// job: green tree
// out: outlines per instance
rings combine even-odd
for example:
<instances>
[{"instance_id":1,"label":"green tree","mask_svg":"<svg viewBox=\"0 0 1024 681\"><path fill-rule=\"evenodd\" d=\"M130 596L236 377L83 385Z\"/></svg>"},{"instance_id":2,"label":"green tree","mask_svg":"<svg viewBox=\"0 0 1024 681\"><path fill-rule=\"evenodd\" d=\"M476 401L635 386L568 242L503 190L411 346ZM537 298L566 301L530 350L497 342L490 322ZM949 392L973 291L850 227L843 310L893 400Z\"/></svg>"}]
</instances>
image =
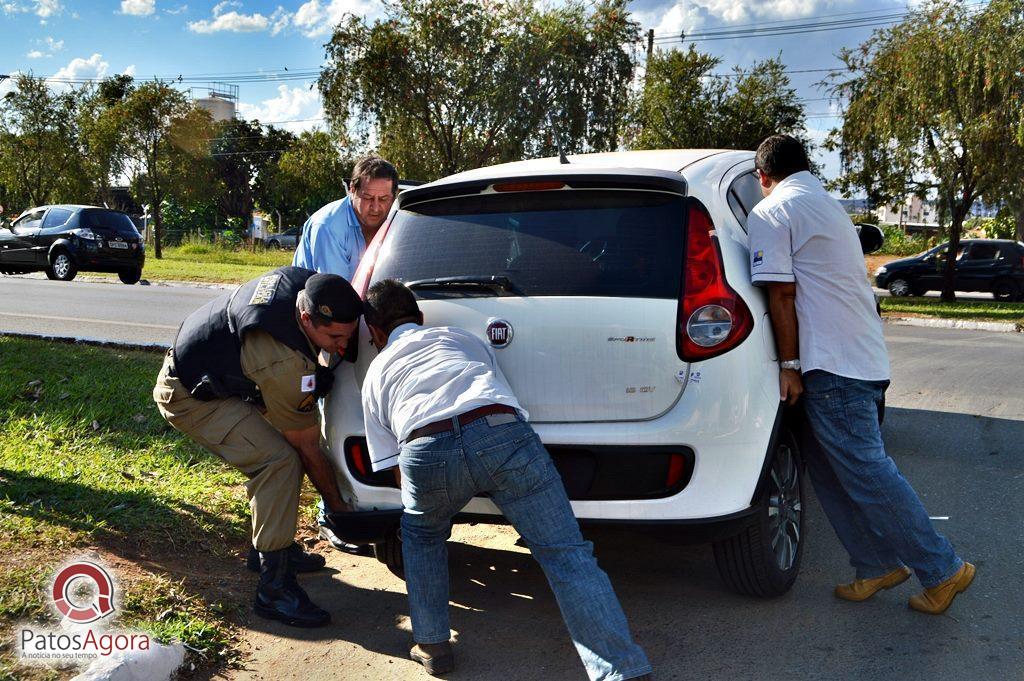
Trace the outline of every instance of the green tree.
<instances>
[{"instance_id":1,"label":"green tree","mask_svg":"<svg viewBox=\"0 0 1024 681\"><path fill-rule=\"evenodd\" d=\"M308 131L302 133L269 171L260 200L260 207L278 216L278 227L284 227L288 223L302 223L314 212L324 205L344 196L354 162L350 156L345 155L328 133L321 131Z\"/></svg>"},{"instance_id":2,"label":"green tree","mask_svg":"<svg viewBox=\"0 0 1024 681\"><path fill-rule=\"evenodd\" d=\"M56 92L48 87L45 79L22 73L15 78L15 89L7 93L0 104L0 185L4 186L8 205L20 205L25 208L66 199L75 200L82 189L83 178L77 166L79 158L78 131L75 125L82 95L79 90Z\"/></svg>"},{"instance_id":3,"label":"green tree","mask_svg":"<svg viewBox=\"0 0 1024 681\"><path fill-rule=\"evenodd\" d=\"M163 234L161 207L166 198L177 198L183 203L196 200L210 188L209 159L209 141L213 136L211 121L208 113L194 108L178 90L163 82L147 82L135 89L124 102L126 142L135 191L141 202L149 205L154 225L154 256L162 258L161 241Z\"/></svg>"},{"instance_id":4,"label":"green tree","mask_svg":"<svg viewBox=\"0 0 1024 681\"><path fill-rule=\"evenodd\" d=\"M125 172L127 156L124 103L134 89L132 76L118 75L103 80L84 94L79 112L77 124L79 131L80 153L79 166L86 178L94 201L101 204L115 205L111 187L113 181Z\"/></svg>"},{"instance_id":5,"label":"green tree","mask_svg":"<svg viewBox=\"0 0 1024 681\"><path fill-rule=\"evenodd\" d=\"M259 122L240 119L232 119L215 124L215 136L211 145L211 153L220 187L218 202L222 215L227 218L236 218L248 227L252 222L252 214L258 197L263 191L263 185L280 157L294 142L295 136L287 131L273 127L265 128Z\"/></svg>"},{"instance_id":6,"label":"green tree","mask_svg":"<svg viewBox=\"0 0 1024 681\"><path fill-rule=\"evenodd\" d=\"M810 143L805 136L805 112L779 58L764 60L745 70L737 68L732 76L722 77L713 73L722 60L700 52L691 45L688 50L655 51L648 62L642 86L634 97L627 140L629 147L637 149L678 148L724 148L753 150L769 135L783 133L799 137L810 148Z\"/></svg>"},{"instance_id":7,"label":"green tree","mask_svg":"<svg viewBox=\"0 0 1024 681\"><path fill-rule=\"evenodd\" d=\"M370 24L354 16L337 26L327 48L327 62L318 81L332 130L346 143L350 131L356 143L365 141L374 130L381 154L396 163L405 176L427 179L497 162L520 159L529 152L553 149L555 143L547 118L555 120L563 143L569 151L604 150L616 148L627 106L639 29L625 11L625 0L599 0L591 6L572 0L557 8L541 9L529 0L500 0L489 4L468 0L399 0L388 7L388 17Z\"/></svg>"},{"instance_id":8,"label":"green tree","mask_svg":"<svg viewBox=\"0 0 1024 681\"><path fill-rule=\"evenodd\" d=\"M996 12L1012 4L1018 17L1021 3L996 0L979 12L956 0L939 0L928 3L895 27L877 31L861 47L840 52L845 68L831 78L832 93L847 105L842 126L830 135L829 146L840 151L844 172L835 185L846 193L863 188L872 204L897 200L912 194L924 197L937 192L941 217L949 222L950 247L946 256L942 300L954 301L955 257L966 217L978 197L995 192L1004 180L1016 127L1009 125L1010 115L1020 116L1019 75L1014 79L998 56L1008 46L1000 43L1001 33L992 29L1002 21ZM1016 112L1010 114L1008 95L1017 89ZM1011 67L1020 70L1020 60Z\"/></svg>"}]
</instances>

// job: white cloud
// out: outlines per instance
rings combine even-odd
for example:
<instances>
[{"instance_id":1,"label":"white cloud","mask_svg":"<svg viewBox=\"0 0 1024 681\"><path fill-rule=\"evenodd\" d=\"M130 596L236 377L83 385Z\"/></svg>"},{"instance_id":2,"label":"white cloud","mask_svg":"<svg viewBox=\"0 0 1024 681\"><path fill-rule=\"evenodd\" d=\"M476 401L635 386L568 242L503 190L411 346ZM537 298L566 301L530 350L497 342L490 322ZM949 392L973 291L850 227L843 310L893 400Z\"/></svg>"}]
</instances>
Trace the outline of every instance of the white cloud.
<instances>
[{"instance_id":1,"label":"white cloud","mask_svg":"<svg viewBox=\"0 0 1024 681\"><path fill-rule=\"evenodd\" d=\"M18 13L24 13L28 11L28 8L15 2L2 2L0 5L0 9L2 9L5 14L10 15Z\"/></svg>"},{"instance_id":2,"label":"white cloud","mask_svg":"<svg viewBox=\"0 0 1024 681\"><path fill-rule=\"evenodd\" d=\"M292 14L288 12L282 7L278 6L274 13L270 16L271 26L271 35L275 36L287 29L292 18Z\"/></svg>"},{"instance_id":3,"label":"white cloud","mask_svg":"<svg viewBox=\"0 0 1024 681\"><path fill-rule=\"evenodd\" d=\"M312 129L323 124L323 120L307 120L311 119L323 119L323 110L318 90L302 86L291 88L284 83L278 86L278 96L265 100L255 105L239 101L238 112L240 116L250 120L257 119L265 123L275 122L276 126L295 132ZM289 123L276 123L281 121L296 121Z\"/></svg>"},{"instance_id":4,"label":"white cloud","mask_svg":"<svg viewBox=\"0 0 1024 681\"><path fill-rule=\"evenodd\" d=\"M800 18L827 13L829 10L858 4L853 0L680 0L666 11L660 9L637 13L645 25L655 25L655 35L677 35L683 32L690 32L706 24L733 24L763 20L784 20Z\"/></svg>"},{"instance_id":5,"label":"white cloud","mask_svg":"<svg viewBox=\"0 0 1024 681\"><path fill-rule=\"evenodd\" d=\"M66 80L80 81L85 80L96 80L104 78L107 74L109 67L109 63L103 60L101 54L95 53L88 59L75 58L66 66L53 74L52 79L61 81Z\"/></svg>"},{"instance_id":6,"label":"white cloud","mask_svg":"<svg viewBox=\"0 0 1024 681\"><path fill-rule=\"evenodd\" d=\"M176 15L184 13L188 11L188 6L186 3L185 5L181 5L172 10L170 9L165 9L164 12L170 15Z\"/></svg>"},{"instance_id":7,"label":"white cloud","mask_svg":"<svg viewBox=\"0 0 1024 681\"><path fill-rule=\"evenodd\" d=\"M44 19L60 14L63 10L61 0L35 0L35 14L41 18Z\"/></svg>"},{"instance_id":8,"label":"white cloud","mask_svg":"<svg viewBox=\"0 0 1024 681\"><path fill-rule=\"evenodd\" d=\"M224 11L229 7L241 8L241 3L233 0L227 0L216 5L213 9L213 19L190 22L188 26L189 30L196 33L207 34L225 31L230 32L257 32L267 30L271 25L271 20L259 13L243 14L236 11Z\"/></svg>"},{"instance_id":9,"label":"white cloud","mask_svg":"<svg viewBox=\"0 0 1024 681\"><path fill-rule=\"evenodd\" d=\"M295 13L292 20L293 24L308 37L317 37L329 34L347 13L359 16L365 16L371 14L379 8L380 3L364 0L329 0L323 3L319 0L307 0Z\"/></svg>"},{"instance_id":10,"label":"white cloud","mask_svg":"<svg viewBox=\"0 0 1024 681\"><path fill-rule=\"evenodd\" d=\"M153 14L156 9L155 4L155 0L122 0L120 6L121 13L126 15L141 16L148 16Z\"/></svg>"},{"instance_id":11,"label":"white cloud","mask_svg":"<svg viewBox=\"0 0 1024 681\"><path fill-rule=\"evenodd\" d=\"M34 49L27 53L26 57L30 59L36 59L52 57L56 53L62 50L65 42L56 40L52 37L48 36L43 40L34 41L38 44L46 44L46 50Z\"/></svg>"},{"instance_id":12,"label":"white cloud","mask_svg":"<svg viewBox=\"0 0 1024 681\"><path fill-rule=\"evenodd\" d=\"M134 78L136 74L136 64L131 64L125 68L122 72L123 75L126 75Z\"/></svg>"}]
</instances>

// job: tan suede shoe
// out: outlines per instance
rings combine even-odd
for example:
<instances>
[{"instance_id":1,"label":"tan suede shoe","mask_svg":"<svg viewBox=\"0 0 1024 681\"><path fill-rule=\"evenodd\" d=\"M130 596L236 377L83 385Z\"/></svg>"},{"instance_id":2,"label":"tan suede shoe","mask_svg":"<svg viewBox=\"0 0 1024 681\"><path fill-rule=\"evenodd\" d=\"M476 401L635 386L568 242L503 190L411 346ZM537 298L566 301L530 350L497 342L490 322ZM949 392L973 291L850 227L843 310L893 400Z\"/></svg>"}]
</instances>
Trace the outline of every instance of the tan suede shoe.
<instances>
[{"instance_id":1,"label":"tan suede shoe","mask_svg":"<svg viewBox=\"0 0 1024 681\"><path fill-rule=\"evenodd\" d=\"M449 672L454 668L454 659L450 642L444 642L435 644L415 644L410 651L411 659L422 664L428 674L435 676Z\"/></svg>"},{"instance_id":2,"label":"tan suede shoe","mask_svg":"<svg viewBox=\"0 0 1024 681\"><path fill-rule=\"evenodd\" d=\"M860 602L866 600L882 589L890 589L904 582L911 576L912 571L904 566L880 577L868 579L858 579L850 583L837 585L834 592L836 597L847 601Z\"/></svg>"},{"instance_id":3,"label":"tan suede shoe","mask_svg":"<svg viewBox=\"0 0 1024 681\"><path fill-rule=\"evenodd\" d=\"M961 593L969 587L974 578L976 569L973 564L965 562L960 570L947 580L933 587L926 589L921 593L910 598L908 603L909 607L920 612L937 615L946 611L957 594Z\"/></svg>"}]
</instances>

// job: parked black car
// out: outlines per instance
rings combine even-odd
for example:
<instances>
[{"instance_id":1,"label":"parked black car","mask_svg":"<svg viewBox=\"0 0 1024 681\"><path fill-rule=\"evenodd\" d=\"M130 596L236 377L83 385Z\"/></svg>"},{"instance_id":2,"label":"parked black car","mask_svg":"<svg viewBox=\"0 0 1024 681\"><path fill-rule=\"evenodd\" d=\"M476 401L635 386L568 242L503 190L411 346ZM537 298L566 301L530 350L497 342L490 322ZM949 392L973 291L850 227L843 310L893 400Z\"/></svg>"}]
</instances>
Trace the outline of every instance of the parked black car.
<instances>
[{"instance_id":1,"label":"parked black car","mask_svg":"<svg viewBox=\"0 0 1024 681\"><path fill-rule=\"evenodd\" d=\"M1024 243L1007 240L969 239L960 241L956 265L955 290L966 292L991 292L995 299L1008 301L1021 299L1024 289ZM945 256L950 244L946 243L914 257L893 261L879 268L875 274L876 287L888 289L893 296L922 295L929 290L942 290Z\"/></svg>"},{"instance_id":2,"label":"parked black car","mask_svg":"<svg viewBox=\"0 0 1024 681\"><path fill-rule=\"evenodd\" d=\"M117 273L124 284L134 284L140 280L145 259L143 240L129 216L122 212L91 206L67 205L54 205L30 209L17 218L10 227L0 227L0 273L11 274L45 271L49 279L71 281L79 271L106 272Z\"/></svg>"}]
</instances>

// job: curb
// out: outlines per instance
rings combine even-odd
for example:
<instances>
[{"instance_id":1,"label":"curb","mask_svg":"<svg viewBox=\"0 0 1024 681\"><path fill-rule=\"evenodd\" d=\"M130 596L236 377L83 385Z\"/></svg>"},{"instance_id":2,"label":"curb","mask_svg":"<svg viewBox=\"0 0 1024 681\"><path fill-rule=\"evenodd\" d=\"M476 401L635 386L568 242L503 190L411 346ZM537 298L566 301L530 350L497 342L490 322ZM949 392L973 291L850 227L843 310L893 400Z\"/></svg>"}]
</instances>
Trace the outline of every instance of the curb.
<instances>
[{"instance_id":1,"label":"curb","mask_svg":"<svg viewBox=\"0 0 1024 681\"><path fill-rule=\"evenodd\" d=\"M156 343L146 344L130 343L82 337L60 336L0 331L0 337L6 337L48 341L58 343L85 345L123 350L131 350L162 353L169 349L170 344Z\"/></svg>"},{"instance_id":2,"label":"curb","mask_svg":"<svg viewBox=\"0 0 1024 681\"><path fill-rule=\"evenodd\" d=\"M1024 323L992 322L916 317L891 317L885 316L883 322L900 326L908 326L928 328L937 328L985 331L1007 333L1024 333Z\"/></svg>"},{"instance_id":3,"label":"curb","mask_svg":"<svg viewBox=\"0 0 1024 681\"><path fill-rule=\"evenodd\" d=\"M135 286L168 287L181 287L229 290L237 287L241 284L231 283L186 281L174 280L155 280L141 279ZM125 286L116 279L79 274L74 280L89 283L96 283L115 284L119 286ZM18 275L11 275L22 279L41 280L46 280L46 276L38 272Z\"/></svg>"}]
</instances>

